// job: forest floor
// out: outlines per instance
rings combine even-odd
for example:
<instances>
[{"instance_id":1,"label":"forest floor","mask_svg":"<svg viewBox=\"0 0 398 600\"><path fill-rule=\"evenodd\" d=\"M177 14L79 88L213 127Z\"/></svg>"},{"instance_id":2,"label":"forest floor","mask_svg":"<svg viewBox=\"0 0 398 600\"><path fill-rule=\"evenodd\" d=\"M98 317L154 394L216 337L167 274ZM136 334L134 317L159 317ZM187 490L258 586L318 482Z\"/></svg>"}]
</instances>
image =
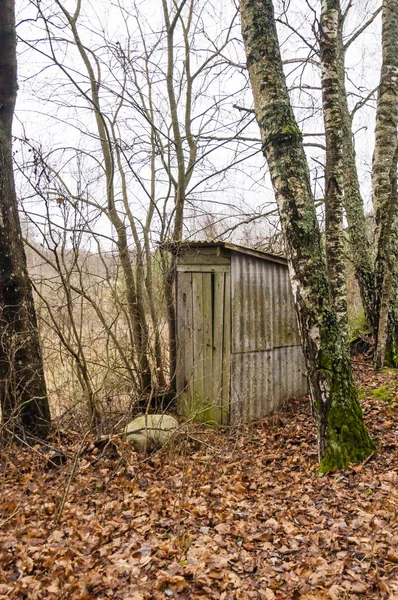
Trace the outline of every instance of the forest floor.
<instances>
[{"instance_id":1,"label":"forest floor","mask_svg":"<svg viewBox=\"0 0 398 600\"><path fill-rule=\"evenodd\" d=\"M362 464L318 478L316 441L308 399L293 400L280 413L255 424L228 431L200 430L194 435L202 440L199 446L191 439L179 449L165 449L143 460L121 438L101 449L90 437L64 434L51 442L70 457L65 464L55 468L43 461L42 448L27 449L15 446L2 451L0 486L0 598L89 600L94 599L135 600L168 598L237 600L244 599L398 599L398 381L394 370L375 375L364 361L356 360L355 369L367 423L379 450Z\"/></svg>"}]
</instances>

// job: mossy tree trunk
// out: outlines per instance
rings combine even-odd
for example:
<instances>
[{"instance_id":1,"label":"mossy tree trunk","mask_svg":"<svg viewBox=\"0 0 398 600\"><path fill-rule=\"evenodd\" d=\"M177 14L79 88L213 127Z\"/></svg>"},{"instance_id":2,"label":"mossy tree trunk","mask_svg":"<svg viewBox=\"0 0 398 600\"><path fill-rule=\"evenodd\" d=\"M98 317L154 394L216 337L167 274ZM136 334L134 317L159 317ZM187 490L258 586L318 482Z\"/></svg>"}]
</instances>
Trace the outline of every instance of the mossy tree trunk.
<instances>
[{"instance_id":1,"label":"mossy tree trunk","mask_svg":"<svg viewBox=\"0 0 398 600\"><path fill-rule=\"evenodd\" d=\"M335 311L342 335L348 335L348 327L343 227L343 197L344 179L343 156L343 118L340 99L339 67L341 63L340 48L338 42L340 7L339 0L323 0L321 13L319 34L322 71L321 79L326 148L325 187L324 198L325 203L326 237L326 254L327 270L332 302ZM350 342L347 336L346 343Z\"/></svg>"},{"instance_id":2,"label":"mossy tree trunk","mask_svg":"<svg viewBox=\"0 0 398 600\"><path fill-rule=\"evenodd\" d=\"M387 343L385 357L385 364L391 367L398 368L398 282L398 236L395 232L395 255L393 277L393 286L392 295L390 300L388 324Z\"/></svg>"},{"instance_id":3,"label":"mossy tree trunk","mask_svg":"<svg viewBox=\"0 0 398 600\"><path fill-rule=\"evenodd\" d=\"M343 202L348 225L349 240L351 256L368 326L375 335L376 339L380 339L375 355L376 366L380 368L385 358L390 366L398 366L398 321L396 303L398 288L396 284L398 272L397 249L397 218L391 220L389 213L397 201L390 195L390 210L385 202L378 208L375 200L377 227L377 246L381 246L374 258L368 233L363 200L360 189L352 130L352 117L349 111L345 83L345 57L346 47L343 34L344 20L340 7L336 7L339 13L337 35L337 46L339 57L338 71L342 117L344 168L344 189ZM380 164L392 164L390 190L392 194L396 193L396 185L393 181L396 171L392 150L395 144L389 145L391 131L393 141L396 130L393 121L389 123L390 131L382 125L383 119L389 112L379 95L379 114L375 157L377 157L374 173L374 185L377 169L380 183ZM397 10L396 4L384 3L383 61L387 67L383 68L382 81L387 75L387 82L384 87L384 91L389 89L388 79L391 75L391 67L396 55L397 38L396 21L388 11ZM386 260L389 266L383 286L384 265ZM383 251L387 244L390 251ZM396 120L393 108L392 117ZM379 329L382 335L378 334Z\"/></svg>"},{"instance_id":4,"label":"mossy tree trunk","mask_svg":"<svg viewBox=\"0 0 398 600\"><path fill-rule=\"evenodd\" d=\"M362 413L352 375L346 331L341 331L341 325L332 300L311 187L308 165L302 143L302 136L296 122L287 91L276 30L272 0L241 0L240 6L242 22L242 30L254 100L255 110L262 137L264 154L267 160L278 205L288 258L290 274L307 366L313 410L317 427L321 472L344 468L348 463L360 461L372 451L373 445L363 420Z\"/></svg>"},{"instance_id":5,"label":"mossy tree trunk","mask_svg":"<svg viewBox=\"0 0 398 600\"><path fill-rule=\"evenodd\" d=\"M344 188L343 203L348 226L349 244L351 257L366 319L369 328L373 331L375 318L374 307L374 267L364 208L364 204L360 188L353 134L352 129L352 119L349 109L345 81L345 55L346 51L343 39L344 20L339 3L336 7L338 14L336 45L338 56L337 70L341 116L341 127L343 147L343 184Z\"/></svg>"},{"instance_id":6,"label":"mossy tree trunk","mask_svg":"<svg viewBox=\"0 0 398 600\"><path fill-rule=\"evenodd\" d=\"M382 66L377 105L375 137L375 147L372 173L373 201L376 217L376 251L375 274L375 307L376 311L375 334L376 343L375 354L375 366L377 370L383 367L387 346L389 314L393 289L395 268L394 263L396 256L395 248L398 213L397 193L398 123L398 0L383 0L382 23Z\"/></svg>"},{"instance_id":7,"label":"mossy tree trunk","mask_svg":"<svg viewBox=\"0 0 398 600\"><path fill-rule=\"evenodd\" d=\"M15 27L14 0L3 0L0 4L0 211L0 400L3 422L7 432L43 438L47 435L50 425L50 414L44 377L41 351L31 285L28 275L20 225L15 188L13 170L11 130L17 90L16 38Z\"/></svg>"}]
</instances>

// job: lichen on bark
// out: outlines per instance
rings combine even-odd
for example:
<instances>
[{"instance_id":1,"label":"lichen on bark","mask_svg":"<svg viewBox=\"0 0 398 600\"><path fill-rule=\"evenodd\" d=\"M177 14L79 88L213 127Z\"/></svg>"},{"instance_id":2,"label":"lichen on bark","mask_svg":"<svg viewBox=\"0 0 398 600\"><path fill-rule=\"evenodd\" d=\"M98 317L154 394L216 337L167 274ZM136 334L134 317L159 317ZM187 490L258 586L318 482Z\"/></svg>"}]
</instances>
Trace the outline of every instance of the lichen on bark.
<instances>
[{"instance_id":1,"label":"lichen on bark","mask_svg":"<svg viewBox=\"0 0 398 600\"><path fill-rule=\"evenodd\" d=\"M248 69L254 97L255 111L263 142L263 151L268 163L283 230L296 308L307 367L313 410L317 427L319 454L322 472L343 468L350 462L361 460L373 450L373 444L364 423L352 375L348 344L347 325L346 319L341 317L332 298L317 219L308 166L298 126L290 103L283 71L274 17L272 0L241 0L242 31L247 57ZM341 216L337 214L336 242L341 230L339 224Z\"/></svg>"},{"instance_id":2,"label":"lichen on bark","mask_svg":"<svg viewBox=\"0 0 398 600\"><path fill-rule=\"evenodd\" d=\"M375 283L375 336L376 340L375 357L375 369L382 368L387 347L389 314L394 287L394 275L396 275L396 247L398 222L397 182L398 137L398 2L394 0L383 0L382 9L382 65L376 113L375 144L372 173L373 201L376 217L376 240Z\"/></svg>"},{"instance_id":3,"label":"lichen on bark","mask_svg":"<svg viewBox=\"0 0 398 600\"><path fill-rule=\"evenodd\" d=\"M346 377L351 371L350 357L332 354L327 356L329 367L324 374L329 381L331 392L331 399L329 404L325 407L326 411L324 422L325 430L324 435L326 442L321 462L319 468L320 473L346 468L351 463L360 462L376 448L369 436L367 428L363 420L357 389L351 376Z\"/></svg>"},{"instance_id":4,"label":"lichen on bark","mask_svg":"<svg viewBox=\"0 0 398 600\"><path fill-rule=\"evenodd\" d=\"M344 180L343 157L343 113L340 101L339 67L341 63L341 49L338 43L338 37L340 6L339 0L323 0L320 21L319 39L321 64L321 80L326 149L325 184L324 200L325 206L325 222L326 254L328 275L331 297L342 333L348 336L345 267L345 258L343 228L343 196Z\"/></svg>"},{"instance_id":5,"label":"lichen on bark","mask_svg":"<svg viewBox=\"0 0 398 600\"><path fill-rule=\"evenodd\" d=\"M373 259L363 201L356 162L356 155L352 125L352 116L349 109L345 81L345 59L346 49L344 45L343 29L345 21L339 6L339 14L337 36L336 42L339 54L337 71L339 91L340 107L342 119L343 153L344 157L343 166L343 183L344 189L343 202L348 226L347 229L351 259L354 266L356 279L358 284L368 328L372 331L374 324L374 270Z\"/></svg>"}]
</instances>

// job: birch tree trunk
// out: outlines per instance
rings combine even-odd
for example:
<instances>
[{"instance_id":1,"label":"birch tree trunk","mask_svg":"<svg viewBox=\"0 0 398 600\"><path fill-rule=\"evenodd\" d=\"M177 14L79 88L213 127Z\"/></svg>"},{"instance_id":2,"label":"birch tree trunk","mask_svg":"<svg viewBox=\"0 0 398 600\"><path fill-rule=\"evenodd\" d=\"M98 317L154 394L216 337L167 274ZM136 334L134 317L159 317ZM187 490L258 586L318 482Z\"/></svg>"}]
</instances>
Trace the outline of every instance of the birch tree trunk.
<instances>
[{"instance_id":1,"label":"birch tree trunk","mask_svg":"<svg viewBox=\"0 0 398 600\"><path fill-rule=\"evenodd\" d=\"M327 270L332 301L342 336L346 335L345 342L348 346L348 326L343 227L343 194L344 180L343 157L343 119L340 100L339 68L341 59L338 37L340 9L339 0L323 0L320 22L320 53L322 69L321 79L326 148L325 191L326 249Z\"/></svg>"},{"instance_id":2,"label":"birch tree trunk","mask_svg":"<svg viewBox=\"0 0 398 600\"><path fill-rule=\"evenodd\" d=\"M394 261L395 256L394 245L398 214L397 199L398 115L398 0L383 0L382 23L382 68L378 96L375 136L375 147L372 172L373 202L376 215L376 242L375 287L376 329L375 368L380 370L384 364L387 342L389 312L393 287Z\"/></svg>"},{"instance_id":3,"label":"birch tree trunk","mask_svg":"<svg viewBox=\"0 0 398 600\"><path fill-rule=\"evenodd\" d=\"M268 162L282 225L288 258L290 274L307 366L313 410L316 422L319 447L320 473L345 467L348 463L360 461L374 449L363 419L356 389L353 381L346 332L341 332L337 315L331 300L325 262L322 254L320 233L315 211L308 166L302 143L302 136L296 122L287 91L275 24L272 0L241 0L242 31L244 40L257 120L260 128L264 154Z\"/></svg>"},{"instance_id":4,"label":"birch tree trunk","mask_svg":"<svg viewBox=\"0 0 398 600\"><path fill-rule=\"evenodd\" d=\"M344 189L343 202L348 226L349 242L351 258L355 271L355 275L358 285L367 324L373 331L375 318L374 305L374 268L370 242L368 238L363 198L361 193L356 162L356 155L352 130L352 120L348 105L345 81L345 49L343 39L343 31L344 19L342 15L340 6L338 6L337 50L339 54L337 68L341 116L341 124L343 139L343 181Z\"/></svg>"},{"instance_id":5,"label":"birch tree trunk","mask_svg":"<svg viewBox=\"0 0 398 600\"><path fill-rule=\"evenodd\" d=\"M16 38L15 25L14 0L4 0L0 5L0 216L0 401L3 423L12 432L29 436L46 437L50 426L50 414L44 377L41 351L31 285L27 271L16 197L13 170L11 130L17 89Z\"/></svg>"}]
</instances>

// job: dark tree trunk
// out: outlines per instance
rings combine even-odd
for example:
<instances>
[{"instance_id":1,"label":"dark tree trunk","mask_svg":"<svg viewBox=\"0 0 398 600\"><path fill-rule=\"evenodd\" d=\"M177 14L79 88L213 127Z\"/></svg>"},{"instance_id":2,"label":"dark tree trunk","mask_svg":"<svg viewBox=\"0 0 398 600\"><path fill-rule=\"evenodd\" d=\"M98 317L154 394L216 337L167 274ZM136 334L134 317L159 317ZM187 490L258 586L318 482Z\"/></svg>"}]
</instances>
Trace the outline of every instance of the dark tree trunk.
<instances>
[{"instance_id":1,"label":"dark tree trunk","mask_svg":"<svg viewBox=\"0 0 398 600\"><path fill-rule=\"evenodd\" d=\"M241 0L242 31L247 55L247 63L253 92L256 116L259 124L263 143L263 150L268 162L282 225L288 258L290 274L307 366L313 410L317 426L320 461L320 471L324 472L346 467L348 463L360 461L373 451L373 444L364 423L352 374L346 331L340 331L342 323L336 312L331 296L311 187L309 172L300 132L290 103L283 71L275 24L272 0Z\"/></svg>"},{"instance_id":2,"label":"dark tree trunk","mask_svg":"<svg viewBox=\"0 0 398 600\"><path fill-rule=\"evenodd\" d=\"M11 129L17 90L15 14L14 16L14 0L3 0L0 4L0 196L0 399L3 423L7 430L30 436L46 437L50 426L50 413L47 397L39 338L31 285L28 274L16 199L13 170Z\"/></svg>"}]
</instances>

